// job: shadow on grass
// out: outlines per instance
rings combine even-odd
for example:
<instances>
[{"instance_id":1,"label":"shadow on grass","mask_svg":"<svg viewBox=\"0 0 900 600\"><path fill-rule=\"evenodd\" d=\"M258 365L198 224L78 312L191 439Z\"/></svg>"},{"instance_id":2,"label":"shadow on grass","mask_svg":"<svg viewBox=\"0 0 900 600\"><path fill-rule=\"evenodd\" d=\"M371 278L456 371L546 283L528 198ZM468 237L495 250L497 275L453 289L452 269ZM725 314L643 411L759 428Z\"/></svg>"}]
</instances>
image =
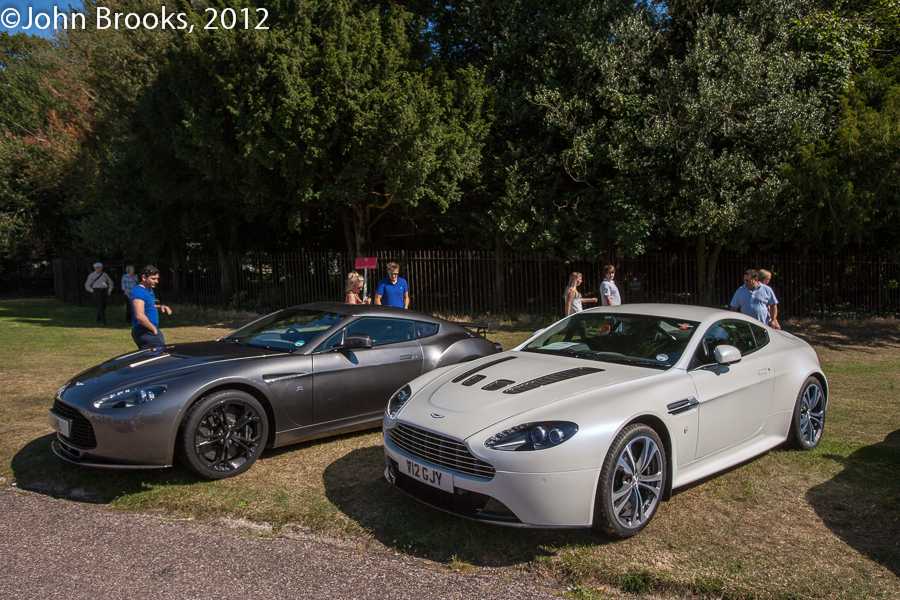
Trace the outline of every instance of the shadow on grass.
<instances>
[{"instance_id":1,"label":"shadow on grass","mask_svg":"<svg viewBox=\"0 0 900 600\"><path fill-rule=\"evenodd\" d=\"M438 561L458 560L482 567L494 567L515 565L555 555L556 549L575 544L580 546L603 545L616 541L589 530L549 530L505 527L485 524L454 516L427 506L409 497L389 484L383 476L384 458L382 445L352 451L329 465L323 474L326 497L342 512L374 535L382 543L403 552Z\"/></svg>"},{"instance_id":2,"label":"shadow on grass","mask_svg":"<svg viewBox=\"0 0 900 600\"><path fill-rule=\"evenodd\" d=\"M831 531L851 547L900 576L900 550L897 540L900 535L900 440L900 429L888 434L883 442L862 448L845 458L837 455L825 455L823 458L843 463L843 470L833 478L809 490L805 496L817 514Z\"/></svg>"},{"instance_id":3,"label":"shadow on grass","mask_svg":"<svg viewBox=\"0 0 900 600\"><path fill-rule=\"evenodd\" d=\"M175 485L196 483L202 480L182 468L123 470L83 467L66 462L55 455L50 447L56 434L49 434L31 441L14 455L11 464L17 486L21 489L53 497L88 503L107 504L120 497L139 493L160 485Z\"/></svg>"},{"instance_id":4,"label":"shadow on grass","mask_svg":"<svg viewBox=\"0 0 900 600\"><path fill-rule=\"evenodd\" d=\"M868 319L855 321L851 320L834 323L823 323L807 320L785 326L785 330L803 339L812 345L826 348L834 351L855 350L859 351L861 346L865 347L864 351L873 353L882 347L900 345L900 322L893 319Z\"/></svg>"}]
</instances>

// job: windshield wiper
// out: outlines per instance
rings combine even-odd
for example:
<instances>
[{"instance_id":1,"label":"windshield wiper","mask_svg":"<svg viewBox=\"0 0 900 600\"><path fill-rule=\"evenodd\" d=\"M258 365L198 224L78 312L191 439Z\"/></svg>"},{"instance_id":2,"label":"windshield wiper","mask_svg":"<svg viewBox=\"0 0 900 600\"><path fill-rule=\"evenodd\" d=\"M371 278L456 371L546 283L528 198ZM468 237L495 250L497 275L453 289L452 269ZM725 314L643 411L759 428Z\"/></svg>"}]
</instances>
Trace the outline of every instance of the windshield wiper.
<instances>
[{"instance_id":1,"label":"windshield wiper","mask_svg":"<svg viewBox=\"0 0 900 600\"><path fill-rule=\"evenodd\" d=\"M594 355L586 353L585 351L578 351L567 349L550 349L538 348L536 349L526 349L526 351L544 353L564 356L568 356L581 359L592 360L598 360Z\"/></svg>"},{"instance_id":2,"label":"windshield wiper","mask_svg":"<svg viewBox=\"0 0 900 600\"><path fill-rule=\"evenodd\" d=\"M625 362L630 364L634 364L642 366L647 366L651 367L664 369L668 368L667 365L662 364L656 361L648 359L621 358L620 361Z\"/></svg>"}]
</instances>

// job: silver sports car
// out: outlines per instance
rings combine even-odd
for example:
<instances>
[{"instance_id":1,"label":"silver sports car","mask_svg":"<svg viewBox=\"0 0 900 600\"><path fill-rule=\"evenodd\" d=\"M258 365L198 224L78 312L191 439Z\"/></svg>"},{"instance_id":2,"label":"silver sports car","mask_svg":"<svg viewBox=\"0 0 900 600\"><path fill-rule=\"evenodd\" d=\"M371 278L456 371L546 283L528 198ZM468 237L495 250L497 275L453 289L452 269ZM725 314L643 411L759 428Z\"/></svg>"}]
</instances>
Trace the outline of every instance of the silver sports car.
<instances>
[{"instance_id":1,"label":"silver sports car","mask_svg":"<svg viewBox=\"0 0 900 600\"><path fill-rule=\"evenodd\" d=\"M468 329L491 328L487 325L455 324L420 313L386 307L322 303L284 309L261 318L216 341L173 345L121 355L74 377L57 391L49 422L58 434L52 448L59 457L80 465L115 468L169 467L175 458L202 477L217 479L242 473L256 461L263 449L380 425L385 403L398 387L430 370L498 353L503 348Z\"/></svg>"},{"instance_id":2,"label":"silver sports car","mask_svg":"<svg viewBox=\"0 0 900 600\"><path fill-rule=\"evenodd\" d=\"M787 441L801 449L816 448L823 433L828 387L814 349L787 332L773 330L739 313L693 306L649 304L597 308L573 315L540 332L512 351L433 371L398 389L387 405L383 426L387 479L403 492L429 505L464 517L501 524L559 528L594 526L614 536L630 537L645 527L674 489L738 464Z\"/></svg>"}]
</instances>

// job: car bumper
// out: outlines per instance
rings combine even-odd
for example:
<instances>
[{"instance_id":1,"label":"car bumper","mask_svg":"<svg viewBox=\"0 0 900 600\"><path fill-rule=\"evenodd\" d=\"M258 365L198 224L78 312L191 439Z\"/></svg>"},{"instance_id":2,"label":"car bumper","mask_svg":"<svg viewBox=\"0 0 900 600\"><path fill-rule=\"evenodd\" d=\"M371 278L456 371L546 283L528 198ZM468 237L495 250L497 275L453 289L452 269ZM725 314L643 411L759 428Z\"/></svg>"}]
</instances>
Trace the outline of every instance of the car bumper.
<instances>
[{"instance_id":1,"label":"car bumper","mask_svg":"<svg viewBox=\"0 0 900 600\"><path fill-rule=\"evenodd\" d=\"M148 464L125 464L113 462L103 462L84 457L84 453L76 448L67 444L58 438L52 442L51 447L52 451L60 458L73 464L89 467L115 469L145 469L164 468L171 467L171 464L166 465Z\"/></svg>"},{"instance_id":2,"label":"car bumper","mask_svg":"<svg viewBox=\"0 0 900 600\"><path fill-rule=\"evenodd\" d=\"M496 471L492 478L474 477L447 469L406 453L384 436L385 465L384 474L387 480L406 494L432 507L469 519L509 526L544 528L582 528L591 527L595 493L600 470L595 469L546 473L533 473ZM453 492L443 491L406 475L401 467L408 459L453 475Z\"/></svg>"},{"instance_id":3,"label":"car bumper","mask_svg":"<svg viewBox=\"0 0 900 600\"><path fill-rule=\"evenodd\" d=\"M56 400L50 412L50 425L58 433L53 445L54 453L68 462L85 466L113 468L164 468L172 465L174 448L173 415L177 410L173 407L165 408L164 402L155 407L144 405L102 412L84 409Z\"/></svg>"}]
</instances>

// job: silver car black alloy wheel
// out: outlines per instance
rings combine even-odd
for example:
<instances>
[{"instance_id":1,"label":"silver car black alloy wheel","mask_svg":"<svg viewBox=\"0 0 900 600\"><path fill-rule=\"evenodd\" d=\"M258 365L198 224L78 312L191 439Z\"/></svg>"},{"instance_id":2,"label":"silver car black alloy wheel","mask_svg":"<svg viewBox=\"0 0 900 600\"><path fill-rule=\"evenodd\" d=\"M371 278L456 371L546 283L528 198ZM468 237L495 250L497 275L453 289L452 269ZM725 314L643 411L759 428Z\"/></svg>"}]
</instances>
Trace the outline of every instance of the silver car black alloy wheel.
<instances>
[{"instance_id":1,"label":"silver car black alloy wheel","mask_svg":"<svg viewBox=\"0 0 900 600\"><path fill-rule=\"evenodd\" d=\"M240 468L249 460L254 459L260 444L264 443L263 436L262 418L256 408L249 403L241 400L223 402L209 408L203 416L194 431L194 444L196 455L208 469L219 471L228 471Z\"/></svg>"},{"instance_id":2,"label":"silver car black alloy wheel","mask_svg":"<svg viewBox=\"0 0 900 600\"><path fill-rule=\"evenodd\" d=\"M805 444L810 447L817 445L821 437L824 426L825 410L825 396L817 382L807 386L800 399L800 434Z\"/></svg>"},{"instance_id":3,"label":"silver car black alloy wheel","mask_svg":"<svg viewBox=\"0 0 900 600\"><path fill-rule=\"evenodd\" d=\"M612 510L620 526L631 529L641 526L652 517L661 497L664 478L664 461L659 447L655 441L644 435L630 441L617 458L611 492Z\"/></svg>"}]
</instances>

